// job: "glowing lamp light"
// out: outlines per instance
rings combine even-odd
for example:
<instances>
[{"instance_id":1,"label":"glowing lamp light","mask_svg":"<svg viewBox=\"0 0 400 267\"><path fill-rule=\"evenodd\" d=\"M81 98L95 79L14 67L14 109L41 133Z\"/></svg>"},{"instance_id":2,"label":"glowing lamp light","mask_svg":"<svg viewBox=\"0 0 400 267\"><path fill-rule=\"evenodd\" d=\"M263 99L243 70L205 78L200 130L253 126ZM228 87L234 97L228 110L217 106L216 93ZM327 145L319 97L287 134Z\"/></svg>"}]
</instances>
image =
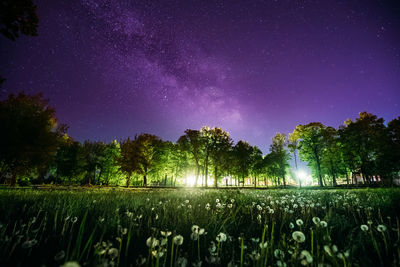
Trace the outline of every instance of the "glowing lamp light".
<instances>
[{"instance_id":1,"label":"glowing lamp light","mask_svg":"<svg viewBox=\"0 0 400 267\"><path fill-rule=\"evenodd\" d=\"M185 182L187 187L188 186L193 187L195 185L196 179L195 175L189 175L185 177Z\"/></svg>"},{"instance_id":2,"label":"glowing lamp light","mask_svg":"<svg viewBox=\"0 0 400 267\"><path fill-rule=\"evenodd\" d=\"M298 178L303 181L305 182L306 181L308 177L307 178L307 173L303 170L299 170L298 172L297 170L297 174L296 172Z\"/></svg>"}]
</instances>

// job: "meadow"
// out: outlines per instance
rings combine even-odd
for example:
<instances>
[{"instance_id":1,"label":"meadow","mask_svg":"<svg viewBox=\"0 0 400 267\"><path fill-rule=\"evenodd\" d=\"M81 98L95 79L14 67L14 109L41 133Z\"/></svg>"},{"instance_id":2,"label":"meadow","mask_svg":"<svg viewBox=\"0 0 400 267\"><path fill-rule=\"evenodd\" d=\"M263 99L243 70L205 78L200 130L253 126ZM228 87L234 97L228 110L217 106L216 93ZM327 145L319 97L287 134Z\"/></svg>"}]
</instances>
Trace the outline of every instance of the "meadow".
<instances>
[{"instance_id":1,"label":"meadow","mask_svg":"<svg viewBox=\"0 0 400 267\"><path fill-rule=\"evenodd\" d=\"M239 190L183 189L137 189L133 190L113 189L67 190L27 190L0 189L0 266L201 266L400 266L400 229L399 225L400 203L400 189L334 189L330 190L304 189Z\"/></svg>"}]
</instances>

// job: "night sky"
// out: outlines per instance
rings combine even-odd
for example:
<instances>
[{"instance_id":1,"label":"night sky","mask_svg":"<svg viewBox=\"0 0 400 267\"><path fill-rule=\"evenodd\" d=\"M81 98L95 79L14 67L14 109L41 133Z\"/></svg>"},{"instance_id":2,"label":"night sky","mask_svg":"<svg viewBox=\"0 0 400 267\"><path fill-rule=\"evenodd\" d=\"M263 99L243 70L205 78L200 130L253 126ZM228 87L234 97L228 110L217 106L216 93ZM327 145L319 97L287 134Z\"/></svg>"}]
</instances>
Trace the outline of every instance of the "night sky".
<instances>
[{"instance_id":1,"label":"night sky","mask_svg":"<svg viewBox=\"0 0 400 267\"><path fill-rule=\"evenodd\" d=\"M235 141L243 139L267 152L270 141L276 132L292 132L296 125L317 121L336 128L347 118L355 118L361 110L371 112L388 121L400 115L400 12L394 1L351 0L339 1L330 0L312 1L281 0L269 1L143 1L71 0L67 1L34 0L38 7L39 24L38 37L22 36L14 42L0 36L0 72L7 80L1 89L1 97L21 91L28 93L43 92L56 109L59 121L70 126L68 133L77 140L83 141L87 139L105 141L117 140L143 132L155 134L166 140L176 141L186 128L198 129L205 125L221 127L229 132Z\"/></svg>"}]
</instances>

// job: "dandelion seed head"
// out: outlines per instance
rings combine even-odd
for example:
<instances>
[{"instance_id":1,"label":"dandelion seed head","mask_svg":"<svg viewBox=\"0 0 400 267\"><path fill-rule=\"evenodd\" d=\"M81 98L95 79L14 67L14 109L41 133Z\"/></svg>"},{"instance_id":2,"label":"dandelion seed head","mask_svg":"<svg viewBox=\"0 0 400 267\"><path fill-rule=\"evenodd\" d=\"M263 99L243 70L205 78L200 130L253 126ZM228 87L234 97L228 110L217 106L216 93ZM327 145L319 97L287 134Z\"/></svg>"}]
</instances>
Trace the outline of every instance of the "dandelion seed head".
<instances>
[{"instance_id":1,"label":"dandelion seed head","mask_svg":"<svg viewBox=\"0 0 400 267\"><path fill-rule=\"evenodd\" d=\"M313 217L312 220L315 225L318 225L320 222L321 221L319 217Z\"/></svg>"},{"instance_id":2,"label":"dandelion seed head","mask_svg":"<svg viewBox=\"0 0 400 267\"><path fill-rule=\"evenodd\" d=\"M305 266L312 263L313 262L313 258L310 253L306 250L303 250L300 254L301 264Z\"/></svg>"},{"instance_id":3,"label":"dandelion seed head","mask_svg":"<svg viewBox=\"0 0 400 267\"><path fill-rule=\"evenodd\" d=\"M146 244L149 248L153 248L159 245L159 240L153 237L149 237L146 241Z\"/></svg>"},{"instance_id":4,"label":"dandelion seed head","mask_svg":"<svg viewBox=\"0 0 400 267\"><path fill-rule=\"evenodd\" d=\"M217 236L216 239L218 242L225 242L227 239L227 237L225 233L220 232Z\"/></svg>"},{"instance_id":5,"label":"dandelion seed head","mask_svg":"<svg viewBox=\"0 0 400 267\"><path fill-rule=\"evenodd\" d=\"M118 249L114 248L111 248L109 249L107 254L109 255L112 260L113 260L118 257Z\"/></svg>"},{"instance_id":6,"label":"dandelion seed head","mask_svg":"<svg viewBox=\"0 0 400 267\"><path fill-rule=\"evenodd\" d=\"M324 228L326 228L328 224L327 223L326 221L320 221L320 225Z\"/></svg>"},{"instance_id":7,"label":"dandelion seed head","mask_svg":"<svg viewBox=\"0 0 400 267\"><path fill-rule=\"evenodd\" d=\"M175 245L182 245L184 238L183 240L183 236L179 235L175 236L174 235L173 241Z\"/></svg>"},{"instance_id":8,"label":"dandelion seed head","mask_svg":"<svg viewBox=\"0 0 400 267\"><path fill-rule=\"evenodd\" d=\"M380 232L382 232L386 231L387 227L385 225L381 224L377 226L377 230Z\"/></svg>"},{"instance_id":9,"label":"dandelion seed head","mask_svg":"<svg viewBox=\"0 0 400 267\"><path fill-rule=\"evenodd\" d=\"M300 231L294 231L292 234L292 238L297 242L301 243L305 241L305 235Z\"/></svg>"}]
</instances>

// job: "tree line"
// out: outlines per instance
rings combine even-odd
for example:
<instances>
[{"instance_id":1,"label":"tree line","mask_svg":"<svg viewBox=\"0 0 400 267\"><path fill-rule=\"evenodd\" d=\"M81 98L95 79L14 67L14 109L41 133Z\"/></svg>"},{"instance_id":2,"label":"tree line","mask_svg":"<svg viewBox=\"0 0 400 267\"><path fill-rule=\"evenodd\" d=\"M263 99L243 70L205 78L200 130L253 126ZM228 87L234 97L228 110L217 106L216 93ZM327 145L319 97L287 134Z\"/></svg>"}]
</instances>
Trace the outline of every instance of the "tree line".
<instances>
[{"instance_id":1,"label":"tree line","mask_svg":"<svg viewBox=\"0 0 400 267\"><path fill-rule=\"evenodd\" d=\"M398 177L400 169L400 116L386 124L383 119L366 112L361 112L355 120L348 119L336 129L317 122L297 126L293 132L286 134L278 133L274 136L268 153L264 155L258 147L241 140L234 143L228 132L220 128L203 127L199 130L187 129L176 142L166 141L155 135L144 133L109 143L94 141L78 142L67 134L67 125L57 123L55 111L41 94L31 95L21 93L11 95L0 103L0 183L13 185L53 183L58 184L146 186L150 185L173 186L184 183L186 177L191 176L193 186L216 187L226 185L284 185L302 182L297 174L299 160L305 161L312 172L312 176L320 186L335 185L340 183L355 184L360 179L367 184L377 182L392 184L394 178ZM290 160L294 161L294 167L289 166Z\"/></svg>"}]
</instances>

